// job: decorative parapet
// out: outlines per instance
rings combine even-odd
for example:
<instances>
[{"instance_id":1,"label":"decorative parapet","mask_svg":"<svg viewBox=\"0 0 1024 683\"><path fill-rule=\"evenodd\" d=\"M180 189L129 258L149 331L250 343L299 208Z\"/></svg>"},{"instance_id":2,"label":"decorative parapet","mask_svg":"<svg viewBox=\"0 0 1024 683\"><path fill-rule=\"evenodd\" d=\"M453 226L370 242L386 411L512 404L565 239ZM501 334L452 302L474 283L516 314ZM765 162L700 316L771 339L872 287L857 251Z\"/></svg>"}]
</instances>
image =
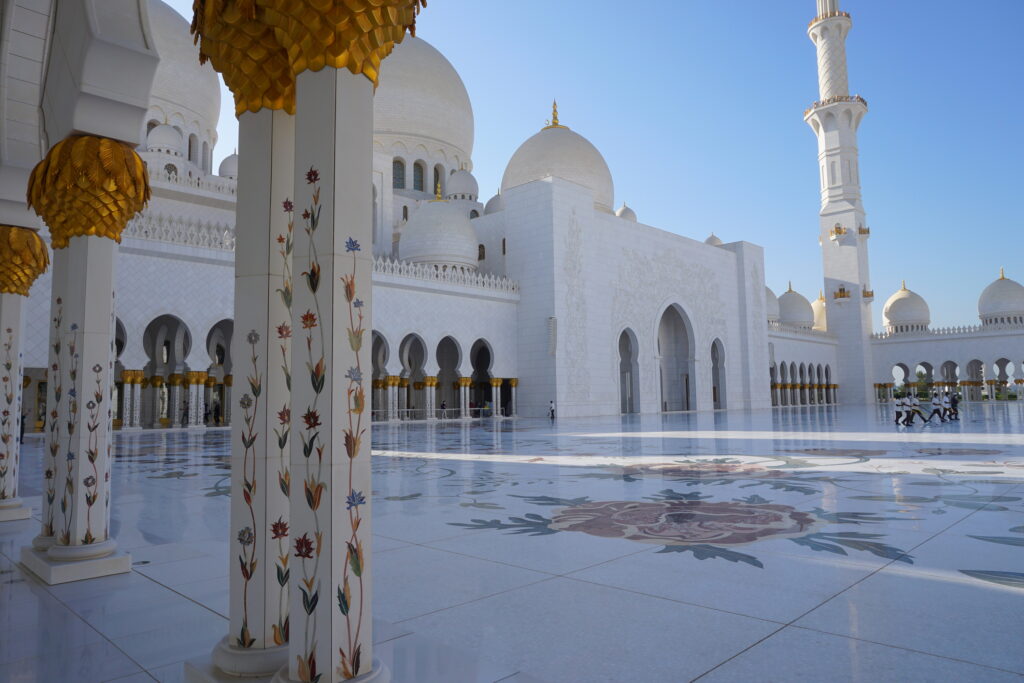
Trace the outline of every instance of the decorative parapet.
<instances>
[{"instance_id":1,"label":"decorative parapet","mask_svg":"<svg viewBox=\"0 0 1024 683\"><path fill-rule=\"evenodd\" d=\"M831 335L824 331L784 324L778 321L768 320L768 328L770 332L777 332L802 335L822 339L832 339Z\"/></svg>"},{"instance_id":2,"label":"decorative parapet","mask_svg":"<svg viewBox=\"0 0 1024 683\"><path fill-rule=\"evenodd\" d=\"M222 195L234 198L236 194L236 181L232 179L218 176L189 176L187 172L170 172L165 167L161 168L154 164L149 166L149 174L150 180L155 186L166 185L185 187Z\"/></svg>"},{"instance_id":3,"label":"decorative parapet","mask_svg":"<svg viewBox=\"0 0 1024 683\"><path fill-rule=\"evenodd\" d=\"M958 336L965 335L973 335L981 333L1007 331L1024 331L1024 324L989 324L987 325L955 326L903 332L880 332L871 334L871 339L882 340L893 338Z\"/></svg>"},{"instance_id":4,"label":"decorative parapet","mask_svg":"<svg viewBox=\"0 0 1024 683\"><path fill-rule=\"evenodd\" d=\"M858 234L864 236L870 236L870 228L866 227L859 227L858 230Z\"/></svg>"},{"instance_id":5,"label":"decorative parapet","mask_svg":"<svg viewBox=\"0 0 1024 683\"><path fill-rule=\"evenodd\" d=\"M235 251L235 229L232 224L216 222L202 222L160 214L147 212L129 222L123 234L124 237L150 240L195 247L228 251Z\"/></svg>"},{"instance_id":6,"label":"decorative parapet","mask_svg":"<svg viewBox=\"0 0 1024 683\"><path fill-rule=\"evenodd\" d=\"M829 18L840 17L850 18L851 15L847 12L843 11L834 11L822 14L815 17L808 23L808 28L819 22Z\"/></svg>"},{"instance_id":7,"label":"decorative parapet","mask_svg":"<svg viewBox=\"0 0 1024 683\"><path fill-rule=\"evenodd\" d=\"M837 223L834 228L830 229L830 239L835 240L844 235L848 233L848 229L844 227Z\"/></svg>"},{"instance_id":8,"label":"decorative parapet","mask_svg":"<svg viewBox=\"0 0 1024 683\"><path fill-rule=\"evenodd\" d=\"M374 275L387 275L489 290L509 294L518 294L519 290L518 283L506 277L451 268L444 270L431 265L417 264L378 256L374 262Z\"/></svg>"},{"instance_id":9,"label":"decorative parapet","mask_svg":"<svg viewBox=\"0 0 1024 683\"><path fill-rule=\"evenodd\" d=\"M861 95L836 95L812 103L804 112L805 117L814 110L829 105L842 102L858 102L867 108L868 104L866 100Z\"/></svg>"}]
</instances>

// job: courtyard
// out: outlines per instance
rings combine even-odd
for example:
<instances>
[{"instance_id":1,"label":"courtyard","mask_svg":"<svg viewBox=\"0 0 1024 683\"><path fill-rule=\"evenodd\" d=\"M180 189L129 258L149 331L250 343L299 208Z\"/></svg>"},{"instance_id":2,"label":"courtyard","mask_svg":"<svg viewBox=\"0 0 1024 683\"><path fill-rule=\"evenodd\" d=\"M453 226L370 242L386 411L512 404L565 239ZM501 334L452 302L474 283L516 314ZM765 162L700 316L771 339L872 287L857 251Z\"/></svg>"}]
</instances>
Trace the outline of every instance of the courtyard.
<instances>
[{"instance_id":1,"label":"courtyard","mask_svg":"<svg viewBox=\"0 0 1024 683\"><path fill-rule=\"evenodd\" d=\"M375 425L373 435L373 598L375 650L398 682L517 681L1014 681L1024 673L1024 403L964 404L960 422L902 429L882 407L818 407L560 420L483 420ZM131 573L48 587L17 567L18 552L37 534L43 437L28 436L23 450L22 491L37 519L5 523L0 531L0 681L180 681L184 661L204 656L227 631L229 554L229 431L164 430L116 434L110 535L133 556Z\"/></svg>"}]
</instances>

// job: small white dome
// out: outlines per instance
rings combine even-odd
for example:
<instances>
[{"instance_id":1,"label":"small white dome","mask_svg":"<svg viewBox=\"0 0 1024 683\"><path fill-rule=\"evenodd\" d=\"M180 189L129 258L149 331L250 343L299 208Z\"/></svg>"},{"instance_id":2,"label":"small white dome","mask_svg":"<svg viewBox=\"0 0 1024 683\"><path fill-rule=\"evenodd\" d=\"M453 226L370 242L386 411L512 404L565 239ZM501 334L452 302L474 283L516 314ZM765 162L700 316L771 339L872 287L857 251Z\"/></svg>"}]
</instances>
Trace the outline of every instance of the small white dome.
<instances>
[{"instance_id":1,"label":"small white dome","mask_svg":"<svg viewBox=\"0 0 1024 683\"><path fill-rule=\"evenodd\" d=\"M219 176L226 177L237 180L239 164L239 158L237 152L225 157L219 166L218 173Z\"/></svg>"},{"instance_id":2,"label":"small white dome","mask_svg":"<svg viewBox=\"0 0 1024 683\"><path fill-rule=\"evenodd\" d=\"M633 222L637 222L637 216L634 210L629 207L623 202L622 206L617 210L616 209L615 215L619 217Z\"/></svg>"},{"instance_id":3,"label":"small white dome","mask_svg":"<svg viewBox=\"0 0 1024 683\"><path fill-rule=\"evenodd\" d=\"M485 206L484 214L487 215L501 211L505 209L504 200L500 192L489 199Z\"/></svg>"},{"instance_id":4,"label":"small white dome","mask_svg":"<svg viewBox=\"0 0 1024 683\"><path fill-rule=\"evenodd\" d=\"M471 201L476 201L479 193L478 184L474 176L469 171L460 169L451 175L447 182L447 197L450 199L467 199Z\"/></svg>"},{"instance_id":5,"label":"small white dome","mask_svg":"<svg viewBox=\"0 0 1024 683\"><path fill-rule=\"evenodd\" d=\"M814 317L813 329L819 331L826 332L827 328L826 301L821 291L819 291L819 297L811 303L811 307Z\"/></svg>"},{"instance_id":6,"label":"small white dome","mask_svg":"<svg viewBox=\"0 0 1024 683\"><path fill-rule=\"evenodd\" d=\"M404 40L395 46L391 55L381 63L379 85L374 94L374 135L396 136L418 142L422 139L433 145L440 143L448 147L449 152L467 162L471 158L474 140L474 116L468 93L457 71L443 55L425 40L408 35Z\"/></svg>"},{"instance_id":7,"label":"small white dome","mask_svg":"<svg viewBox=\"0 0 1024 683\"><path fill-rule=\"evenodd\" d=\"M719 238L712 232L704 242L704 243L713 246L719 246L723 244L723 241Z\"/></svg>"},{"instance_id":8,"label":"small white dome","mask_svg":"<svg viewBox=\"0 0 1024 683\"><path fill-rule=\"evenodd\" d=\"M172 126L165 124L161 124L153 128L150 132L147 139L147 149L150 151L156 151L165 152L180 156L182 148L182 136L180 132Z\"/></svg>"},{"instance_id":9,"label":"small white dome","mask_svg":"<svg viewBox=\"0 0 1024 683\"><path fill-rule=\"evenodd\" d=\"M420 204L402 230L399 242L399 259L420 263L459 267L476 270L478 265L478 243L475 230L468 216L447 201L431 201Z\"/></svg>"},{"instance_id":10,"label":"small white dome","mask_svg":"<svg viewBox=\"0 0 1024 683\"><path fill-rule=\"evenodd\" d=\"M799 293L793 290L790 284L788 291L778 298L780 318L782 324L805 329L813 328L815 320L814 312L809 301Z\"/></svg>"},{"instance_id":11,"label":"small white dome","mask_svg":"<svg viewBox=\"0 0 1024 683\"><path fill-rule=\"evenodd\" d=\"M547 126L524 142L514 153L505 170L502 182L502 193L513 187L552 176L567 180L587 188L593 192L595 208L608 213L612 213L614 189L611 173L603 157L594 145L585 138L566 127L558 124L557 117L552 125Z\"/></svg>"},{"instance_id":12,"label":"small white dome","mask_svg":"<svg viewBox=\"0 0 1024 683\"><path fill-rule=\"evenodd\" d=\"M1007 278L1001 268L999 278L985 288L979 298L978 303L979 316L984 323L989 324L1002 322L993 318L1024 316L1024 286L1014 280Z\"/></svg>"},{"instance_id":13,"label":"small white dome","mask_svg":"<svg viewBox=\"0 0 1024 683\"><path fill-rule=\"evenodd\" d=\"M883 324L888 331L903 331L924 330L930 323L930 309L923 297L908 289L904 282L899 290L889 297L883 308ZM896 328L907 328L901 330Z\"/></svg>"},{"instance_id":14,"label":"small white dome","mask_svg":"<svg viewBox=\"0 0 1024 683\"><path fill-rule=\"evenodd\" d=\"M778 298L771 289L766 286L765 289L767 319L772 322L778 322L780 317L780 306Z\"/></svg>"}]
</instances>

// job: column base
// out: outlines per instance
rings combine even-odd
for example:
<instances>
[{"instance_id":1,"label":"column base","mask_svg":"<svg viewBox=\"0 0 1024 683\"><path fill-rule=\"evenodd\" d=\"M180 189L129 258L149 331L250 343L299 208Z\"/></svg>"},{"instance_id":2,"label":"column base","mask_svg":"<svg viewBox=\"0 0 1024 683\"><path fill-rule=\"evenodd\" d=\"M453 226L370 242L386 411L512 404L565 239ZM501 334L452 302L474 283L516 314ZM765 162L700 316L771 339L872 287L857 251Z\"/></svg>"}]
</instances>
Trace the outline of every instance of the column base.
<instances>
[{"instance_id":1,"label":"column base","mask_svg":"<svg viewBox=\"0 0 1024 683\"><path fill-rule=\"evenodd\" d=\"M391 683L392 679L390 671L379 659L374 658L372 671L348 680L348 683ZM279 670L275 676L271 679L272 683L293 683L289 676L287 664Z\"/></svg>"},{"instance_id":2,"label":"column base","mask_svg":"<svg viewBox=\"0 0 1024 683\"><path fill-rule=\"evenodd\" d=\"M22 547L20 561L23 566L49 585L58 584L128 572L132 569L130 554L107 551L107 554L84 553L71 549L88 548L88 546L63 546L51 545L48 550L39 550L33 547ZM76 555L85 555L77 560Z\"/></svg>"},{"instance_id":3,"label":"column base","mask_svg":"<svg viewBox=\"0 0 1024 683\"><path fill-rule=\"evenodd\" d=\"M215 647L210 655L199 659L187 661L184 666L184 680L188 683L269 683L283 665L287 671L288 644L272 648L256 649L237 648L229 644L229 636L225 636Z\"/></svg>"},{"instance_id":4,"label":"column base","mask_svg":"<svg viewBox=\"0 0 1024 683\"><path fill-rule=\"evenodd\" d=\"M0 501L0 522L21 520L29 518L31 514L30 508L26 507L20 498L13 498Z\"/></svg>"}]
</instances>

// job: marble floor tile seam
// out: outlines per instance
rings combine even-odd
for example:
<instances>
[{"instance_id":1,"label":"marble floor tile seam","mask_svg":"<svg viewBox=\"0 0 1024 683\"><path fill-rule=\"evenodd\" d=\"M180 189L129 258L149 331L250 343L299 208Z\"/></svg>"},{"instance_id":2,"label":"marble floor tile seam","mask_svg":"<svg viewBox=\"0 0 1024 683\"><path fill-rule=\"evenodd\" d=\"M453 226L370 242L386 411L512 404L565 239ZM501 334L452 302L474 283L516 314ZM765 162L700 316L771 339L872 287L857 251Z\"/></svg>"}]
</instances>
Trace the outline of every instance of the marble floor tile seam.
<instances>
[{"instance_id":1,"label":"marble floor tile seam","mask_svg":"<svg viewBox=\"0 0 1024 683\"><path fill-rule=\"evenodd\" d=\"M539 584L555 580L562 577L551 575L549 577L479 596L473 599L467 600L436 609L427 612L391 622L396 625L416 619L418 619L468 605L472 604L514 591L536 586Z\"/></svg>"},{"instance_id":2,"label":"marble floor tile seam","mask_svg":"<svg viewBox=\"0 0 1024 683\"><path fill-rule=\"evenodd\" d=\"M522 569L546 575L550 578L566 577L575 572L587 570L604 564L647 552L655 552L649 548L642 548L610 558L567 572L553 572L518 564L481 556L434 546L430 543L440 543L448 539L440 539L422 543L409 543L410 546L418 546L432 550L445 552L450 554L477 560L481 560L518 569ZM451 538L461 538L464 536L457 536ZM470 532L474 533L484 533L482 532Z\"/></svg>"},{"instance_id":3,"label":"marble floor tile seam","mask_svg":"<svg viewBox=\"0 0 1024 683\"><path fill-rule=\"evenodd\" d=\"M820 628L815 628L789 623L784 628L797 629L839 637L849 640L858 641L893 649L934 657L987 669L1024 677L1024 671L1015 671L972 660L952 656L935 651L929 651L873 640L866 638L828 631Z\"/></svg>"},{"instance_id":4,"label":"marble floor tile seam","mask_svg":"<svg viewBox=\"0 0 1024 683\"><path fill-rule=\"evenodd\" d=\"M181 592L172 587L162 583L153 578L139 572L133 570L133 572L143 577L166 590L187 600L199 606L213 614L223 619L224 616L208 606ZM180 585L189 585L188 583ZM218 579L222 577L214 577Z\"/></svg>"},{"instance_id":5,"label":"marble floor tile seam","mask_svg":"<svg viewBox=\"0 0 1024 683\"><path fill-rule=\"evenodd\" d=\"M776 624L783 628L790 623L783 621L725 609L704 604L643 591L634 589L624 588L620 586L572 576L571 573L554 578L562 578L576 582L624 592L646 597L680 604L692 607L768 623ZM623 558L615 558L609 562ZM593 566L600 566L603 562Z\"/></svg>"},{"instance_id":6,"label":"marble floor tile seam","mask_svg":"<svg viewBox=\"0 0 1024 683\"><path fill-rule=\"evenodd\" d=\"M135 665L140 671L148 673L146 668L138 661L130 655L122 648L117 645L114 641L106 636L103 632L81 616L62 599L51 592L50 596L72 615L83 623L90 629L94 631L100 636L101 640L106 642L109 646L117 650L122 655ZM26 570L22 570L29 574Z\"/></svg>"},{"instance_id":7,"label":"marble floor tile seam","mask_svg":"<svg viewBox=\"0 0 1024 683\"><path fill-rule=\"evenodd\" d=\"M691 680L696 681L714 671L730 661L736 658L785 629L793 626L796 622L867 580L899 561L898 557L885 563L817 604L784 624L781 627L714 666ZM908 556L917 548L925 544L984 508L980 508L957 520L907 550L903 556ZM982 666L991 669L995 667L970 661L965 663ZM902 648L884 643L874 643L905 650L910 648ZM935 653L921 652L921 654L933 655ZM829 635L843 635L833 633L829 632ZM947 657L945 659L955 659Z\"/></svg>"}]
</instances>

